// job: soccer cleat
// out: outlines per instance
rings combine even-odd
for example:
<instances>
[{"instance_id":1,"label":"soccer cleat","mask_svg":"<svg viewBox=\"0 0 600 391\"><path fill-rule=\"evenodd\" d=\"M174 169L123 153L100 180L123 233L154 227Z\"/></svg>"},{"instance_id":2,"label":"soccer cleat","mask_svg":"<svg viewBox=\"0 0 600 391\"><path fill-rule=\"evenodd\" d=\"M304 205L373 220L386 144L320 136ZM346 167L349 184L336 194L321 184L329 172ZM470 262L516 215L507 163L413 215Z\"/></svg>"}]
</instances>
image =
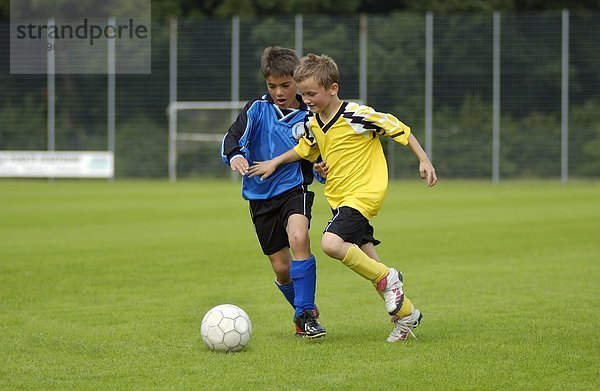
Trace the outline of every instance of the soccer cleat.
<instances>
[{"instance_id":1,"label":"soccer cleat","mask_svg":"<svg viewBox=\"0 0 600 391\"><path fill-rule=\"evenodd\" d=\"M390 334L387 339L387 342L393 343L391 342L403 341L407 339L409 334L413 336L416 340L417 339L412 330L418 326L422 322L423 316L419 310L414 306L411 314L402 318L397 318L396 316L392 316L392 322L395 326Z\"/></svg>"},{"instance_id":2,"label":"soccer cleat","mask_svg":"<svg viewBox=\"0 0 600 391\"><path fill-rule=\"evenodd\" d=\"M404 300L403 287L403 282L402 273L391 267L387 276L377 283L376 289L383 299L385 303L386 309L391 316L395 315L401 308Z\"/></svg>"},{"instance_id":3,"label":"soccer cleat","mask_svg":"<svg viewBox=\"0 0 600 391\"><path fill-rule=\"evenodd\" d=\"M312 311L313 316L317 319L319 319L320 315L320 313L317 306L315 304L315 308Z\"/></svg>"},{"instance_id":4,"label":"soccer cleat","mask_svg":"<svg viewBox=\"0 0 600 391\"><path fill-rule=\"evenodd\" d=\"M314 315L314 310L306 310L299 316L294 318L294 322L296 330L296 335L300 336L305 338L312 339L318 338L324 336L326 332L325 328L320 324Z\"/></svg>"}]
</instances>

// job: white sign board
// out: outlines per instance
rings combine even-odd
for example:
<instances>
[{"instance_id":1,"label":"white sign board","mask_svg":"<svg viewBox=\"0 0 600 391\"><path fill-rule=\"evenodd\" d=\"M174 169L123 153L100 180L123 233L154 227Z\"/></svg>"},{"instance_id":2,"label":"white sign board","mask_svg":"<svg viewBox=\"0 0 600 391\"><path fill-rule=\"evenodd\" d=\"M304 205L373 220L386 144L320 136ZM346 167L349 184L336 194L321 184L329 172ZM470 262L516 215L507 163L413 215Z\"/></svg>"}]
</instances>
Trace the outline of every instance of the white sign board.
<instances>
[{"instance_id":1,"label":"white sign board","mask_svg":"<svg viewBox=\"0 0 600 391\"><path fill-rule=\"evenodd\" d=\"M112 178L114 175L114 156L112 152L97 151L93 152L69 151L0 151L0 177L38 177L61 178Z\"/></svg>"}]
</instances>

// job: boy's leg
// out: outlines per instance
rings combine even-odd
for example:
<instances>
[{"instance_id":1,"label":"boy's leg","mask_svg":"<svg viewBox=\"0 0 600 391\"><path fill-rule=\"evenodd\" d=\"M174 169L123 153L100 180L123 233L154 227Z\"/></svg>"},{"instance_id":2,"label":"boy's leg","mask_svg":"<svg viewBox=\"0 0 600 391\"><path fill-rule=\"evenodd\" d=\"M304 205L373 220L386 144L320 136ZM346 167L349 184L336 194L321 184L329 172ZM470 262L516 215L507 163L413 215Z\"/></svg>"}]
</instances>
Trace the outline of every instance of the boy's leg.
<instances>
[{"instance_id":1,"label":"boy's leg","mask_svg":"<svg viewBox=\"0 0 600 391\"><path fill-rule=\"evenodd\" d=\"M355 244L347 242L335 233L324 232L321 244L323 249L326 254L341 261L344 265L374 284L376 284L389 274L389 269L383 264L370 257L366 254Z\"/></svg>"},{"instance_id":2,"label":"boy's leg","mask_svg":"<svg viewBox=\"0 0 600 391\"><path fill-rule=\"evenodd\" d=\"M406 340L413 329L419 325L422 319L422 315L419 311L404 294L403 287L402 274L395 269L387 267L380 262L374 246L379 243L373 236L373 228L368 222L357 210L347 207L342 207L334 212L334 216L330 221L323 235L322 244L323 249L329 256L341 260L343 264L373 283L378 292L382 296L388 312L392 317L394 328L386 341L391 342Z\"/></svg>"},{"instance_id":3,"label":"boy's leg","mask_svg":"<svg viewBox=\"0 0 600 391\"><path fill-rule=\"evenodd\" d=\"M404 295L404 300L400 310L393 316L397 318L402 318L410 315L413 311L413 306L410 300ZM371 242L367 242L360 246L361 250L367 254L371 258L379 262L379 258L376 252L374 244ZM374 284L374 286L377 290L377 284ZM398 270L399 276L401 276L401 274Z\"/></svg>"},{"instance_id":4,"label":"boy's leg","mask_svg":"<svg viewBox=\"0 0 600 391\"><path fill-rule=\"evenodd\" d=\"M396 314L392 316L392 323L394 323L394 328L388 337L386 342L392 342L403 341L407 339L409 335L414 335L412 331L415 328L421 323L423 316L419 310L411 302L408 297L404 296L403 303L400 309ZM361 250L373 259L379 261L373 242L368 242L361 245ZM374 288L377 288L376 283Z\"/></svg>"},{"instance_id":5,"label":"boy's leg","mask_svg":"<svg viewBox=\"0 0 600 391\"><path fill-rule=\"evenodd\" d=\"M402 288L402 275L396 269L390 268L379 261L373 245L380 243L373 236L373 229L366 218L358 211L350 207L341 207L334 211L334 215L325 230L322 240L322 247L326 254L341 261L346 266L358 274L372 282L383 298L388 312L392 315L411 313L412 305L409 300L404 304L404 296ZM370 256L357 245L359 245L374 256Z\"/></svg>"},{"instance_id":6,"label":"boy's leg","mask_svg":"<svg viewBox=\"0 0 600 391\"><path fill-rule=\"evenodd\" d=\"M377 261L377 262L381 262L374 245L372 242L366 242L368 243L363 243L360 247L361 250L371 258Z\"/></svg>"},{"instance_id":7,"label":"boy's leg","mask_svg":"<svg viewBox=\"0 0 600 391\"><path fill-rule=\"evenodd\" d=\"M419 325L423 317L421 313L404 294L402 278L401 273L390 267L388 274L374 285L378 292L385 302L387 311L392 315L392 323L394 323L394 328L388 337L386 342L393 342L406 340L409 334L414 336L411 330ZM349 257L351 262L366 265L371 261L377 262L355 246L355 250L349 249L347 256L342 262L347 261ZM373 246L366 246L360 246L372 255L377 256ZM370 259L370 261L359 259L364 257L363 256ZM352 258L358 258L358 261Z\"/></svg>"},{"instance_id":8,"label":"boy's leg","mask_svg":"<svg viewBox=\"0 0 600 391\"><path fill-rule=\"evenodd\" d=\"M268 256L275 274L276 276L275 284L282 293L291 306L294 307L294 299L295 299L293 282L290 274L291 262L291 255L288 247Z\"/></svg>"},{"instance_id":9,"label":"boy's leg","mask_svg":"<svg viewBox=\"0 0 600 391\"><path fill-rule=\"evenodd\" d=\"M290 271L292 258L285 228L281 223L281 213L282 197L276 197L269 200L250 200L249 207L252 220L259 243L263 252L268 258L276 277L275 284L293 308L294 306L294 293L293 282L290 275Z\"/></svg>"},{"instance_id":10,"label":"boy's leg","mask_svg":"<svg viewBox=\"0 0 600 391\"><path fill-rule=\"evenodd\" d=\"M298 329L298 324L302 324L302 335L309 338L315 338L325 335L325 329L317 322L314 301L314 295L316 284L316 277L314 256L311 260L308 237L308 225L314 194L299 187L267 200L250 201L250 210L252 219L258 239L264 254L268 256L277 277L276 284L287 300L295 309L294 323ZM290 251L291 244L295 255L303 256L301 264L295 266L292 274L292 257ZM311 309L303 312L297 309L307 308ZM298 281L299 287L297 289L295 280ZM301 313L300 317L295 315Z\"/></svg>"},{"instance_id":11,"label":"boy's leg","mask_svg":"<svg viewBox=\"0 0 600 391\"><path fill-rule=\"evenodd\" d=\"M304 260L293 260L291 270L290 270L294 288L295 296L294 304L295 310L295 317L300 316L303 312L308 311L312 312L315 308L316 276L316 264L314 256L312 256Z\"/></svg>"},{"instance_id":12,"label":"boy's leg","mask_svg":"<svg viewBox=\"0 0 600 391\"><path fill-rule=\"evenodd\" d=\"M294 307L295 294L294 290L294 286L293 282L289 282L288 284L281 284L276 278L275 283L276 285L290 305Z\"/></svg>"},{"instance_id":13,"label":"boy's leg","mask_svg":"<svg viewBox=\"0 0 600 391\"><path fill-rule=\"evenodd\" d=\"M308 218L301 214L294 214L288 217L287 229L288 237L293 256L290 272L291 277L294 283L295 295L295 300L294 304L296 312L295 317L299 316L306 310L313 311L315 306L316 280L316 264L315 259L310 250L310 241L308 232L309 226Z\"/></svg>"},{"instance_id":14,"label":"boy's leg","mask_svg":"<svg viewBox=\"0 0 600 391\"><path fill-rule=\"evenodd\" d=\"M292 260L291 274L295 293L294 305L295 309L294 322L296 329L298 335L309 338L316 338L326 335L326 330L319 322L315 303L316 279L316 264L314 255L304 260Z\"/></svg>"},{"instance_id":15,"label":"boy's leg","mask_svg":"<svg viewBox=\"0 0 600 391\"><path fill-rule=\"evenodd\" d=\"M318 322L317 318L315 301L316 289L316 261L310 250L310 241L308 232L309 224L309 220L305 215L296 213L289 216L287 226L288 237L293 254L293 258L290 273L293 283L295 294L295 298L294 302L295 312L294 321L298 335L310 338L317 338L325 335L327 330Z\"/></svg>"}]
</instances>

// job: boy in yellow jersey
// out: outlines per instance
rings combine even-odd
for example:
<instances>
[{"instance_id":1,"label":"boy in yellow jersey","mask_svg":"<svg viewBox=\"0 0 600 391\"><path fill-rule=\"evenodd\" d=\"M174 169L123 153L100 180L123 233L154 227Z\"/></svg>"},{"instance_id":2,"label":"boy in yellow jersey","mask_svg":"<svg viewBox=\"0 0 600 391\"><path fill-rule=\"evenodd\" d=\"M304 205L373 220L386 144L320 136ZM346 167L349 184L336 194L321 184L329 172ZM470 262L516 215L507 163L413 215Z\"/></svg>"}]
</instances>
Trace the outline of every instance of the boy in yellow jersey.
<instances>
[{"instance_id":1,"label":"boy in yellow jersey","mask_svg":"<svg viewBox=\"0 0 600 391\"><path fill-rule=\"evenodd\" d=\"M324 192L334 214L324 231L321 243L323 251L331 257L339 260L353 271L372 282L382 297L395 326L388 338L388 342L406 340L422 319L421 313L404 294L402 274L380 262L374 246L381 243L373 237L374 230L368 221L379 212L386 194L388 181L387 166L379 136L388 136L397 142L410 148L419 161L420 174L430 188L436 184L437 178L433 165L409 128L392 115L376 112L370 107L342 101L338 98L339 82L339 72L336 64L329 56L309 54L302 59L294 74L298 89L311 112L306 120L305 134L294 148L270 160L254 164L249 170L249 176L261 175L261 180L269 177L279 165L304 159L315 161L320 154L328 165L327 179Z\"/></svg>"}]
</instances>

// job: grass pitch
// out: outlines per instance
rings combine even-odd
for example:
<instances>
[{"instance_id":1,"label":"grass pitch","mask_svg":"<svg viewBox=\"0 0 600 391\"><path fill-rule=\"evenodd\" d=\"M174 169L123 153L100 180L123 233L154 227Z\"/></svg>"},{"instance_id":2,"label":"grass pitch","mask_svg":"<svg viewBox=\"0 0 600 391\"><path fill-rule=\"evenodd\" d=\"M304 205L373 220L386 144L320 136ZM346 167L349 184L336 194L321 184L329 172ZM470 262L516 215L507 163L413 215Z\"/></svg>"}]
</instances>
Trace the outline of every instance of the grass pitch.
<instances>
[{"instance_id":1,"label":"grass pitch","mask_svg":"<svg viewBox=\"0 0 600 391\"><path fill-rule=\"evenodd\" d=\"M498 389L583 390L600 388L600 183L578 182L561 185L555 182L520 183L442 182L430 190L420 182L392 182L383 211L373 221L377 237L384 242L377 249L383 261L404 271L406 293L425 315L424 322L415 332L419 339L393 344L384 342L391 328L381 300L370 284L321 252L318 238L330 214L319 185L312 186L317 194L311 235L318 264L318 303L328 336L312 342L293 337L292 310L273 284L273 274L265 257L261 254L238 183L197 180L174 185L163 182L0 181L0 389L292 389ZM199 336L200 320L209 307L223 303L233 303L245 309L253 320L253 337L246 350L235 354L212 353L203 346Z\"/></svg>"}]
</instances>

